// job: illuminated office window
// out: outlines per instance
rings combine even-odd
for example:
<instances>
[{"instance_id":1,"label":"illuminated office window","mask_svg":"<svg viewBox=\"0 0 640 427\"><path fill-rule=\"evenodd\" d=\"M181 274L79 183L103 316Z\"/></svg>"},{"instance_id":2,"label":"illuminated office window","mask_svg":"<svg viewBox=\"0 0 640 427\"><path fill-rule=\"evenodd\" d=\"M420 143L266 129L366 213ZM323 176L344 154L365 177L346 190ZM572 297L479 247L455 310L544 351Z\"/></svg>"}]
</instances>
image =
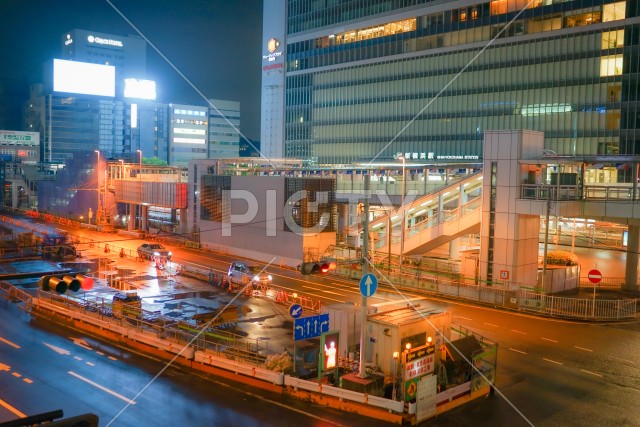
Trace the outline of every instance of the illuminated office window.
<instances>
[{"instance_id":1,"label":"illuminated office window","mask_svg":"<svg viewBox=\"0 0 640 427\"><path fill-rule=\"evenodd\" d=\"M617 2L610 4L604 5L602 16L603 14L602 21L605 22L625 19L626 9L626 2Z\"/></svg>"},{"instance_id":2,"label":"illuminated office window","mask_svg":"<svg viewBox=\"0 0 640 427\"><path fill-rule=\"evenodd\" d=\"M613 76L622 74L623 64L623 55L611 55L609 56L603 56L601 59L600 76Z\"/></svg>"},{"instance_id":3,"label":"illuminated office window","mask_svg":"<svg viewBox=\"0 0 640 427\"><path fill-rule=\"evenodd\" d=\"M620 48L624 46L624 30L614 30L612 31L607 31L603 32L602 37L602 49L609 49Z\"/></svg>"}]
</instances>

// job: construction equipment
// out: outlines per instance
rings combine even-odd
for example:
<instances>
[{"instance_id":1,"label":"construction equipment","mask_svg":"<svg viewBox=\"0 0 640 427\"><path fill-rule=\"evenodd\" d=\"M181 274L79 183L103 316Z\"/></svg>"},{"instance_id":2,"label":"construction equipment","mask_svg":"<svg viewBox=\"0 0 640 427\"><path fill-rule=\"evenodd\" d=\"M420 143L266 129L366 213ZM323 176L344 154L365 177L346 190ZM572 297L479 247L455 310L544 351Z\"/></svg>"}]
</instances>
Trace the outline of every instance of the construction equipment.
<instances>
[{"instance_id":1,"label":"construction equipment","mask_svg":"<svg viewBox=\"0 0 640 427\"><path fill-rule=\"evenodd\" d=\"M238 315L238 307L235 305L231 305L224 307L220 307L214 311L210 312L195 314L193 317L199 327L211 321L208 327L210 328L227 327L237 325Z\"/></svg>"}]
</instances>

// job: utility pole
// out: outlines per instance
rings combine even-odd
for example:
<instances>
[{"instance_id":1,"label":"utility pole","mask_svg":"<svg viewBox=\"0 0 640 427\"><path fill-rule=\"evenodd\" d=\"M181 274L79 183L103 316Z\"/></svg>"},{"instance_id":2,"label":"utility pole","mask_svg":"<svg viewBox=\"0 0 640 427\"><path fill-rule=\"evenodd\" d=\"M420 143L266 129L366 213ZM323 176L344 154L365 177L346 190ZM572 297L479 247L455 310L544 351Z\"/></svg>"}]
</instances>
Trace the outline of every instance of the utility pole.
<instances>
[{"instance_id":1,"label":"utility pole","mask_svg":"<svg viewBox=\"0 0 640 427\"><path fill-rule=\"evenodd\" d=\"M368 170L367 173L364 177L364 209L363 224L362 265L362 276L364 277L368 272L369 244L369 209L370 187L370 174ZM366 371L365 367L366 355L365 357L366 343L367 311L367 297L362 295L361 314L360 352L358 377L366 379Z\"/></svg>"}]
</instances>

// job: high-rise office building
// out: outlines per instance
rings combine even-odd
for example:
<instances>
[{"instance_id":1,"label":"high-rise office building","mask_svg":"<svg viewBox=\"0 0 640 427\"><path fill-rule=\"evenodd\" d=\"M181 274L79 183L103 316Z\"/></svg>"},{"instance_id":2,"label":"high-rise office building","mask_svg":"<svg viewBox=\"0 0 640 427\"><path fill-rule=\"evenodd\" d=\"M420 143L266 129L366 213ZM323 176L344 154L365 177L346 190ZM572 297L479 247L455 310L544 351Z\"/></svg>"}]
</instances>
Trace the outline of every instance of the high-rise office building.
<instances>
[{"instance_id":1,"label":"high-rise office building","mask_svg":"<svg viewBox=\"0 0 640 427\"><path fill-rule=\"evenodd\" d=\"M525 128L545 132L545 147L561 155L591 156L640 155L638 70L640 66L640 5L637 1L544 0L444 1L332 0L264 0L262 119L261 140L264 154L300 158L319 163L350 163L355 161L392 159L397 153L408 154L410 159L432 161L477 161L481 156L484 130Z\"/></svg>"},{"instance_id":2,"label":"high-rise office building","mask_svg":"<svg viewBox=\"0 0 640 427\"><path fill-rule=\"evenodd\" d=\"M189 160L200 159L206 159L208 154L208 122L209 108L204 106L200 106L176 104L169 104L169 165L187 167Z\"/></svg>"},{"instance_id":3,"label":"high-rise office building","mask_svg":"<svg viewBox=\"0 0 640 427\"><path fill-rule=\"evenodd\" d=\"M208 134L209 145L208 150L208 158L235 158L240 156L239 151L239 146L240 136L239 132L240 122L240 103L235 101L230 101L210 99L209 113Z\"/></svg>"},{"instance_id":4,"label":"high-rise office building","mask_svg":"<svg viewBox=\"0 0 640 427\"><path fill-rule=\"evenodd\" d=\"M74 29L61 36L61 59L98 64L116 66L117 81L130 77L140 78L145 76L146 68L146 42L140 37L128 37L79 29Z\"/></svg>"}]
</instances>

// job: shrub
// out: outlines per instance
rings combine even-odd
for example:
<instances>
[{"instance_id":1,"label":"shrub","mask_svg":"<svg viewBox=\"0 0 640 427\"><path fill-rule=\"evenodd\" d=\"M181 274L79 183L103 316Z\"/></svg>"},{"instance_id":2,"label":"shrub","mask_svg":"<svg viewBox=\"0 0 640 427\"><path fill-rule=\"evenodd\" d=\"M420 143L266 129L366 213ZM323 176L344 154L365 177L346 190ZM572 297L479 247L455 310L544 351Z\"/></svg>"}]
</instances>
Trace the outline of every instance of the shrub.
<instances>
[{"instance_id":1,"label":"shrub","mask_svg":"<svg viewBox=\"0 0 640 427\"><path fill-rule=\"evenodd\" d=\"M578 257L574 254L564 251L551 251L547 253L547 265L573 266L578 264Z\"/></svg>"}]
</instances>

